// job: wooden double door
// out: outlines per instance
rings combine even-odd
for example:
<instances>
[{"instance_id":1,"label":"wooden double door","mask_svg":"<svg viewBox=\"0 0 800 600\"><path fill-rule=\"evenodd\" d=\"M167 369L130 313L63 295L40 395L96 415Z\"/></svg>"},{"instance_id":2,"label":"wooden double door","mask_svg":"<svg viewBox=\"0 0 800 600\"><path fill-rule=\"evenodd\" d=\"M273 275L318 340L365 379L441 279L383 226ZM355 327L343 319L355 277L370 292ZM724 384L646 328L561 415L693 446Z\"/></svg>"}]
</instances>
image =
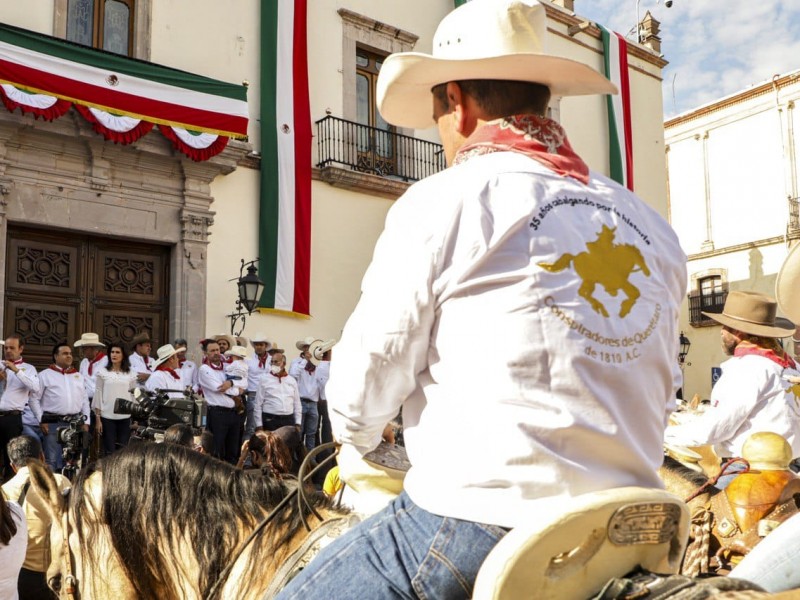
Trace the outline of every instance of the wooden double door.
<instances>
[{"instance_id":1,"label":"wooden double door","mask_svg":"<svg viewBox=\"0 0 800 600\"><path fill-rule=\"evenodd\" d=\"M147 331L154 340L154 347L168 342L168 304L170 247L114 240L65 232L51 232L9 226L6 247L5 295L3 332L6 336L16 332L25 340L25 358L39 369L51 363L51 351L55 344L66 341L71 345L85 332L97 332L103 341L118 341L128 345L137 333Z\"/></svg>"}]
</instances>

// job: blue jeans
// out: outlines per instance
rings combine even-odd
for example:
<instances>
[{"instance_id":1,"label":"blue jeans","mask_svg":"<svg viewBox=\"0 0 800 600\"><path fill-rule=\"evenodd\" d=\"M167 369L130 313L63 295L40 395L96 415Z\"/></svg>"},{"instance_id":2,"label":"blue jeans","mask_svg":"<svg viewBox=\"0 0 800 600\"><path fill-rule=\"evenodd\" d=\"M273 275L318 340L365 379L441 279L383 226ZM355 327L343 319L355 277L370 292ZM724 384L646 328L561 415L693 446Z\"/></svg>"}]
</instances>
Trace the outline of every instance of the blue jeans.
<instances>
[{"instance_id":1,"label":"blue jeans","mask_svg":"<svg viewBox=\"0 0 800 600\"><path fill-rule=\"evenodd\" d=\"M319 423L319 416L317 402L311 400L301 399L302 409L302 432L307 450L312 450L316 444L316 436Z\"/></svg>"},{"instance_id":2,"label":"blue jeans","mask_svg":"<svg viewBox=\"0 0 800 600\"><path fill-rule=\"evenodd\" d=\"M750 581L761 586L770 593L776 593L793 589L800 587L800 570L798 566L800 562L800 514L795 514L769 534L730 572L729 576Z\"/></svg>"},{"instance_id":3,"label":"blue jeans","mask_svg":"<svg viewBox=\"0 0 800 600\"><path fill-rule=\"evenodd\" d=\"M330 544L278 595L278 599L322 600L435 598L439 600L469 598L479 569L484 559L505 533L503 528L434 515L420 508L403 492L384 509Z\"/></svg>"},{"instance_id":4,"label":"blue jeans","mask_svg":"<svg viewBox=\"0 0 800 600\"><path fill-rule=\"evenodd\" d=\"M60 472L64 466L63 455L63 447L57 442L57 430L61 428L68 428L70 424L66 421L61 420L48 424L48 433L44 436L43 443L43 448L47 465L54 472Z\"/></svg>"},{"instance_id":5,"label":"blue jeans","mask_svg":"<svg viewBox=\"0 0 800 600\"><path fill-rule=\"evenodd\" d=\"M246 415L245 430L243 440L249 440L255 432L256 425L255 422L255 403L256 391L248 391L246 394Z\"/></svg>"}]
</instances>

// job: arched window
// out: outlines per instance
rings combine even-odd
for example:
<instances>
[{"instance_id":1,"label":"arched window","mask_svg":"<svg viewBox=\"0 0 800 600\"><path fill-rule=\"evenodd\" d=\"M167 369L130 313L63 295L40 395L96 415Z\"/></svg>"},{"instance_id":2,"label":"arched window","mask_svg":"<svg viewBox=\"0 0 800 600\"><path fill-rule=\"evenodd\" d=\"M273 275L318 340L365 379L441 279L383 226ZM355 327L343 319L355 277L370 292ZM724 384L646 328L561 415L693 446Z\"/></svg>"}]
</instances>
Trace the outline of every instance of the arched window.
<instances>
[{"instance_id":1,"label":"arched window","mask_svg":"<svg viewBox=\"0 0 800 600\"><path fill-rule=\"evenodd\" d=\"M131 57L133 50L134 0L68 0L67 9L66 38L71 41Z\"/></svg>"}]
</instances>

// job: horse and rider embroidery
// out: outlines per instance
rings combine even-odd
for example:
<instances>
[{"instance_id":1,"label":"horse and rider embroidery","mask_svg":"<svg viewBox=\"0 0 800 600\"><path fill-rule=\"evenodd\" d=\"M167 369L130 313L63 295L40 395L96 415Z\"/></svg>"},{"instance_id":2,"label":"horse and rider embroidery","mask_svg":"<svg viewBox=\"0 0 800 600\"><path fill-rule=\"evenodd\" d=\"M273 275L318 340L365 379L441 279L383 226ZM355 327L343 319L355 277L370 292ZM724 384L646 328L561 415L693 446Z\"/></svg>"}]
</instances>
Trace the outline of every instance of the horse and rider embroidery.
<instances>
[{"instance_id":1,"label":"horse and rider embroidery","mask_svg":"<svg viewBox=\"0 0 800 600\"><path fill-rule=\"evenodd\" d=\"M631 310L641 294L638 288L629 282L631 274L640 272L649 277L650 271L639 249L631 244L614 244L616 227L611 228L603 225L595 240L586 243L586 251L576 255L565 253L553 263L536 263L548 272L554 273L562 271L571 265L582 282L577 294L587 300L595 311L605 317L609 316L607 309L593 294L597 285L601 285L609 295L616 297L620 290L627 296L620 306L619 316L624 318Z\"/></svg>"}]
</instances>

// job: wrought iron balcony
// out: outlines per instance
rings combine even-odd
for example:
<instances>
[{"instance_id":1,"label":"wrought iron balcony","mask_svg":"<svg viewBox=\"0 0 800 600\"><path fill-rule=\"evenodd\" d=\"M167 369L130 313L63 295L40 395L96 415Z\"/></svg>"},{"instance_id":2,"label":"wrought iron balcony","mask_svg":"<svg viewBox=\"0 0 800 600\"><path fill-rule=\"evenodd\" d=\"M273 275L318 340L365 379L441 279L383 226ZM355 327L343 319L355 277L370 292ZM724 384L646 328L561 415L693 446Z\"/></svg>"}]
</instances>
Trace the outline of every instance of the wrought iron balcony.
<instances>
[{"instance_id":1,"label":"wrought iron balcony","mask_svg":"<svg viewBox=\"0 0 800 600\"><path fill-rule=\"evenodd\" d=\"M397 178L403 181L416 181L443 170L446 166L442 146L435 143L342 119L329 115L317 121L318 163L319 168L335 165L347 167L355 171L374 174L379 176Z\"/></svg>"},{"instance_id":2,"label":"wrought iron balcony","mask_svg":"<svg viewBox=\"0 0 800 600\"><path fill-rule=\"evenodd\" d=\"M723 289L714 291L709 293L702 293L698 291L691 292L688 296L690 322L692 326L698 327L714 325L718 323L702 314L702 312L721 313L724 307L725 302L728 292L726 285Z\"/></svg>"}]
</instances>

